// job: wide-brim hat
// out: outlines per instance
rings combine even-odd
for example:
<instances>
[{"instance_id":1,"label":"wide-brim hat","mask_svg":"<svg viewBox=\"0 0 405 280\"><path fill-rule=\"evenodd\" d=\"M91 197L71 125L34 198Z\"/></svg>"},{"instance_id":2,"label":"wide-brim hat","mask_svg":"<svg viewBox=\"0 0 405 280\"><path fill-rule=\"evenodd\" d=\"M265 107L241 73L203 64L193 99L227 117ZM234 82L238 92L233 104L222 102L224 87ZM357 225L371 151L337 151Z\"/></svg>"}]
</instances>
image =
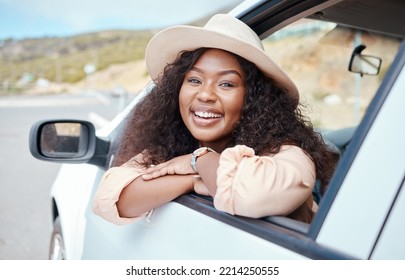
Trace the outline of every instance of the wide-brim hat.
<instances>
[{"instance_id":1,"label":"wide-brim hat","mask_svg":"<svg viewBox=\"0 0 405 280\"><path fill-rule=\"evenodd\" d=\"M299 101L299 94L297 88L288 76L265 52L261 40L251 28L241 21L228 14L216 14L202 27L182 25L176 26L165 29L156 34L150 41L147 46L145 56L146 64L150 77L155 81L158 79L159 75L163 73L165 66L170 63L174 62L180 52L185 51L191 51L202 47L222 49L240 56L253 63L267 76L273 79L279 86L283 88L294 98Z\"/></svg>"}]
</instances>

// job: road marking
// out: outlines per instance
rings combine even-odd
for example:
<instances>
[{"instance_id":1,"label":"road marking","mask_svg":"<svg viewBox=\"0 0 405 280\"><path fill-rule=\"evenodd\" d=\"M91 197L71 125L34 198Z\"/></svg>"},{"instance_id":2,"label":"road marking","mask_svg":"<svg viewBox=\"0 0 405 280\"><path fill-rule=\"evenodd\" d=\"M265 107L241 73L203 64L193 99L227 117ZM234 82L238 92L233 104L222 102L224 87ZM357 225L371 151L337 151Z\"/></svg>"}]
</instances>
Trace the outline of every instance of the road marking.
<instances>
[{"instance_id":1,"label":"road marking","mask_svg":"<svg viewBox=\"0 0 405 280\"><path fill-rule=\"evenodd\" d=\"M107 106L108 105L111 103L109 99L103 95L99 94L95 94L94 96L103 104Z\"/></svg>"},{"instance_id":2,"label":"road marking","mask_svg":"<svg viewBox=\"0 0 405 280\"><path fill-rule=\"evenodd\" d=\"M110 122L110 121L104 118L98 114L94 112L90 112L88 115L89 120L98 128L100 128L104 126L105 125Z\"/></svg>"},{"instance_id":3,"label":"road marking","mask_svg":"<svg viewBox=\"0 0 405 280\"><path fill-rule=\"evenodd\" d=\"M42 107L57 106L61 106L72 105L71 102L65 103L67 102L61 102L57 100L53 99L39 99L35 100L35 99L28 98L26 99L4 99L0 100L0 107Z\"/></svg>"},{"instance_id":4,"label":"road marking","mask_svg":"<svg viewBox=\"0 0 405 280\"><path fill-rule=\"evenodd\" d=\"M106 97L100 94L92 94L90 95L67 95L45 96L31 96L27 97L21 96L0 98L0 107L45 107L68 106L79 106L87 104L96 104L100 103L104 105L110 105L110 100Z\"/></svg>"}]
</instances>

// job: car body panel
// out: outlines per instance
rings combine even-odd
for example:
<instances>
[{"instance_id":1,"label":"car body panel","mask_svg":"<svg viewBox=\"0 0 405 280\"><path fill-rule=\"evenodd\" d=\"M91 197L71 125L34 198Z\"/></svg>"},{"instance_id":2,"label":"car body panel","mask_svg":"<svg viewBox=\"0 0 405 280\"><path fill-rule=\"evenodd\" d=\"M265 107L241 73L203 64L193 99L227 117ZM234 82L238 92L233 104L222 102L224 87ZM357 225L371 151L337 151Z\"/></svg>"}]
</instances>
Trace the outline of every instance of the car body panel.
<instances>
[{"instance_id":1,"label":"car body panel","mask_svg":"<svg viewBox=\"0 0 405 280\"><path fill-rule=\"evenodd\" d=\"M96 188L95 184L97 184L105 171L93 165L85 164L72 165L64 164L61 168L55 181L53 186L51 195L57 207L58 214L61 218L61 224L66 250L66 259L80 259L82 254L83 238L86 225L85 214L85 206L88 205L91 199L91 191Z\"/></svg>"},{"instance_id":2,"label":"car body panel","mask_svg":"<svg viewBox=\"0 0 405 280\"><path fill-rule=\"evenodd\" d=\"M119 259L123 257L130 259L212 259L214 254L216 259L304 259L305 257L272 243L203 214L175 202L171 202L155 209L149 217L142 217L136 222L128 225L116 226L90 213L92 225L86 233L85 246L85 252L81 258L86 259ZM111 235L115 236L112 240Z\"/></svg>"},{"instance_id":3,"label":"car body panel","mask_svg":"<svg viewBox=\"0 0 405 280\"><path fill-rule=\"evenodd\" d=\"M405 188L404 177L402 186L399 194L387 220L381 233L377 244L371 256L371 259L393 260L398 259L405 259L405 240L404 236L405 228Z\"/></svg>"}]
</instances>

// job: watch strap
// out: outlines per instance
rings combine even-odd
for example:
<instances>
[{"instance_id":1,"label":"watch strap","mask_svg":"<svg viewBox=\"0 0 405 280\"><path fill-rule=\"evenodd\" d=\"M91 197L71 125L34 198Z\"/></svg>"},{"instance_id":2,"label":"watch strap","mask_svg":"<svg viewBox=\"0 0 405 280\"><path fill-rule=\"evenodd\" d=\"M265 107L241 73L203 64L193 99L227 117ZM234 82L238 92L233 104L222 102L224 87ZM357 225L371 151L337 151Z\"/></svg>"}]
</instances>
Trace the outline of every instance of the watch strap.
<instances>
[{"instance_id":1,"label":"watch strap","mask_svg":"<svg viewBox=\"0 0 405 280\"><path fill-rule=\"evenodd\" d=\"M200 148L199 148L192 153L191 164L192 168L198 173L196 164L197 162L197 158L202 156L208 153L209 152L215 152L214 150L208 147L202 147Z\"/></svg>"}]
</instances>

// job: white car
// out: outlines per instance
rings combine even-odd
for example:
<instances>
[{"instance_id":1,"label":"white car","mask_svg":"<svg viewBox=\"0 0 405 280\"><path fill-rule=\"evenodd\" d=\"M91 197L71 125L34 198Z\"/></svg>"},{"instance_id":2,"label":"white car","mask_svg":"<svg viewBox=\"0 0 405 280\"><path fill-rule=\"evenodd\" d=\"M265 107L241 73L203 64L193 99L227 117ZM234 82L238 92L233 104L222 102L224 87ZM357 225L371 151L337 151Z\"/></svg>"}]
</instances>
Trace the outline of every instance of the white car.
<instances>
[{"instance_id":1,"label":"white car","mask_svg":"<svg viewBox=\"0 0 405 280\"><path fill-rule=\"evenodd\" d=\"M50 251L51 259L244 259L405 259L405 126L405 69L405 2L401 0L309 0L305 1L285 0L244 1L229 13L248 24L263 40L266 50L297 84L314 126L322 132L326 142L333 146L341 158L324 197L314 195L320 202L319 209L311 225L280 216L252 219L230 215L215 209L210 198L192 193L182 196L156 209L146 218L129 225L119 226L107 222L92 212L92 200L102 175L108 168L120 143L120 136L125 126L125 118L142 95L147 94L149 86L122 112L108 125L97 131L91 123L78 120L53 120L37 122L32 128L30 138L31 153L38 159L64 163L53 185L51 196L54 225ZM54 132L54 142L44 140Z\"/></svg>"}]
</instances>

